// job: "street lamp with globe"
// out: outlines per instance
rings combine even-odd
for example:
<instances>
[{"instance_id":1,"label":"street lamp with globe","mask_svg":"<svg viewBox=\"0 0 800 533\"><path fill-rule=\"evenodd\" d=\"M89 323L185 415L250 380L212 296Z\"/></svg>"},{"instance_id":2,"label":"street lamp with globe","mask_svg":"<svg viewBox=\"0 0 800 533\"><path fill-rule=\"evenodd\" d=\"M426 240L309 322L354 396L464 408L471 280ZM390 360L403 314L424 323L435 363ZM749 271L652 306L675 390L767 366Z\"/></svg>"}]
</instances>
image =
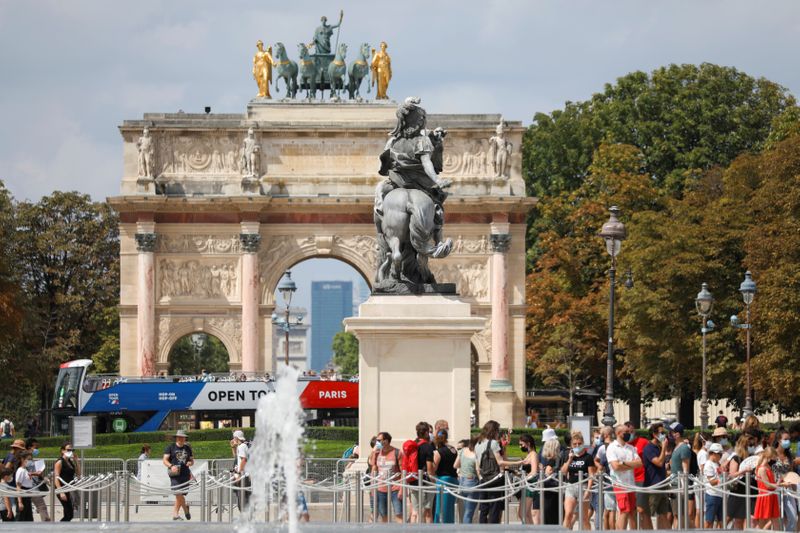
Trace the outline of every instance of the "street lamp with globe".
<instances>
[{"instance_id":1,"label":"street lamp with globe","mask_svg":"<svg viewBox=\"0 0 800 533\"><path fill-rule=\"evenodd\" d=\"M280 317L275 311L271 317L272 324L282 329L285 335L285 364L289 366L289 338L291 327L302 325L303 316L299 314L294 322L290 317L290 306L293 295L297 289L296 283L292 280L290 271L286 271L277 288L280 293L285 305L285 310L284 317Z\"/></svg>"},{"instance_id":2,"label":"street lamp with globe","mask_svg":"<svg viewBox=\"0 0 800 533\"><path fill-rule=\"evenodd\" d=\"M695 301L696 308L698 313L702 319L702 325L701 329L702 337L702 377L701 408L700 417L702 430L707 430L709 418L708 409L707 378L706 333L713 331L715 324L711 321L707 319L713 309L714 301L713 296L708 289L708 283L702 283L701 290L696 296Z\"/></svg>"},{"instance_id":3,"label":"street lamp with globe","mask_svg":"<svg viewBox=\"0 0 800 533\"><path fill-rule=\"evenodd\" d=\"M746 320L744 324L741 324L738 315L733 315L729 318L732 326L746 331L746 385L744 414L745 418L753 413L751 383L751 372L750 357L751 347L750 332L751 328L750 317L750 308L757 290L755 281L753 281L751 271L746 271L744 280L740 285L739 291L742 295L743 301L746 307Z\"/></svg>"},{"instance_id":4,"label":"street lamp with globe","mask_svg":"<svg viewBox=\"0 0 800 533\"><path fill-rule=\"evenodd\" d=\"M598 235L604 239L607 251L611 258L611 267L609 271L610 287L608 333L607 374L605 401L602 423L607 426L614 426L616 422L614 415L614 394L613 390L614 372L614 342L613 338L614 324L615 283L616 265L616 259L621 250L622 241L626 238L626 230L624 225L618 218L620 211L617 206L613 206L609 209L610 217L603 225Z\"/></svg>"}]
</instances>

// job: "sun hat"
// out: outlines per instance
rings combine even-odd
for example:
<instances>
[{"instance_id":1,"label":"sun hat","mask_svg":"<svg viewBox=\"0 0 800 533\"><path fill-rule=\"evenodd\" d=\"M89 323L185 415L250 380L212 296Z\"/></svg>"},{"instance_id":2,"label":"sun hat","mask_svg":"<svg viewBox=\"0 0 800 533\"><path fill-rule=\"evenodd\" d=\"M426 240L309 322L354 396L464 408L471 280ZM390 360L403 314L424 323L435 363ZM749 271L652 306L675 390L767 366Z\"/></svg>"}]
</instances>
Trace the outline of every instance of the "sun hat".
<instances>
[{"instance_id":1,"label":"sun hat","mask_svg":"<svg viewBox=\"0 0 800 533\"><path fill-rule=\"evenodd\" d=\"M10 448L14 448L24 450L26 449L25 445L25 441L21 439L18 439L13 441L13 442L10 446Z\"/></svg>"},{"instance_id":2,"label":"sun hat","mask_svg":"<svg viewBox=\"0 0 800 533\"><path fill-rule=\"evenodd\" d=\"M727 429L722 427L718 427L712 432L712 437L724 437L728 435Z\"/></svg>"},{"instance_id":3,"label":"sun hat","mask_svg":"<svg viewBox=\"0 0 800 533\"><path fill-rule=\"evenodd\" d=\"M188 435L182 430L177 430L173 437L177 438L180 437L187 438L188 440Z\"/></svg>"},{"instance_id":4,"label":"sun hat","mask_svg":"<svg viewBox=\"0 0 800 533\"><path fill-rule=\"evenodd\" d=\"M551 428L546 428L542 433L542 442L547 442L553 440L557 440L558 438L555 430Z\"/></svg>"},{"instance_id":5,"label":"sun hat","mask_svg":"<svg viewBox=\"0 0 800 533\"><path fill-rule=\"evenodd\" d=\"M241 441L245 441L246 440L245 435L242 430L238 430L233 432L233 438Z\"/></svg>"}]
</instances>

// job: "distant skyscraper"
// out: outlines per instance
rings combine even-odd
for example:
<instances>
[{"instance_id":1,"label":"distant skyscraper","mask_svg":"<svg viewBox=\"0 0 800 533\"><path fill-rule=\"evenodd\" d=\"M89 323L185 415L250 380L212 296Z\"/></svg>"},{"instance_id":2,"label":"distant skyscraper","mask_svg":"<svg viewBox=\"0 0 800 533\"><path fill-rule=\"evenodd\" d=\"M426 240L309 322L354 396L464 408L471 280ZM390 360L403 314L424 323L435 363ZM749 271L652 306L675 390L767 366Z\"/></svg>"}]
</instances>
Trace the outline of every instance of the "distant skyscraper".
<instances>
[{"instance_id":1,"label":"distant skyscraper","mask_svg":"<svg viewBox=\"0 0 800 533\"><path fill-rule=\"evenodd\" d=\"M311 349L310 368L314 370L322 370L330 361L332 357L332 343L334 335L343 329L343 319L353 315L353 281L313 281L311 289L311 324Z\"/></svg>"}]
</instances>

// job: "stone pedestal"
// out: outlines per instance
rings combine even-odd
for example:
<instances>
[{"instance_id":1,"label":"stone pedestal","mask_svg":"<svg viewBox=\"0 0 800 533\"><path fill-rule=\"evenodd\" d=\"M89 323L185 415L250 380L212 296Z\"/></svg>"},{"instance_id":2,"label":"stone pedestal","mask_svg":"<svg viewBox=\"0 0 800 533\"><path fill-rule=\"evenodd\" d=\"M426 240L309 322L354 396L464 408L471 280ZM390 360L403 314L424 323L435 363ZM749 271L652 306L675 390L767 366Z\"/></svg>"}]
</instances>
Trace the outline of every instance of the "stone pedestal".
<instances>
[{"instance_id":1,"label":"stone pedestal","mask_svg":"<svg viewBox=\"0 0 800 533\"><path fill-rule=\"evenodd\" d=\"M359 316L345 319L346 331L353 332L359 340L360 349L359 360L360 385L359 396L359 443L362 450L369 450L369 439L380 431L387 431L393 436L393 444L399 448L406 439L415 437L415 425L422 420L434 424L439 418L449 421L451 443L470 436L470 338L485 326L485 318L470 316L470 305L453 296L430 294L426 295L375 295L360 306Z\"/></svg>"}]
</instances>

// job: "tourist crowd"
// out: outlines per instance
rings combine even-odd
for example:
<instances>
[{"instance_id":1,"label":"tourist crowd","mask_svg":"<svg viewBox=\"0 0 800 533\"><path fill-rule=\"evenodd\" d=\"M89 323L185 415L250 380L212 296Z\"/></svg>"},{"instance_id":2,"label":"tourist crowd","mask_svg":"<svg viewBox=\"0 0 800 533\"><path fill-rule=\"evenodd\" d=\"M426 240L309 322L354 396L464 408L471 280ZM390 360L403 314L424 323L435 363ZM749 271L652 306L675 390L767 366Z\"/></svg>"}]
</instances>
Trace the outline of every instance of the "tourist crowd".
<instances>
[{"instance_id":1,"label":"tourist crowd","mask_svg":"<svg viewBox=\"0 0 800 533\"><path fill-rule=\"evenodd\" d=\"M530 524L560 525L571 530L581 516L580 529L677 529L679 516L689 528L744 528L748 514L754 527L791 531L798 531L797 485L800 481L800 459L794 456L791 445L800 439L800 423L787 430L764 431L754 415L742 421L739 431L728 430L726 417L717 417L717 427L711 432L697 432L691 440L682 423L652 423L643 437L630 422L615 427L597 427L588 443L581 432L572 432L561 442L553 428L544 428L539 446L532 436L501 433L498 422L488 421L478 436L450 445L448 422L441 420L432 425L421 421L415 428L417 438L396 447L390 434L384 431L373 437L368 455L369 473L364 483L377 485L375 501L370 497L371 508L380 521L403 522L403 505L408 505L406 515L414 522L454 523L456 511L461 513L460 522L501 523L509 489L520 503L518 518ZM420 471L425 485L435 485L439 490L418 491ZM523 456L512 460L508 452L512 445L518 446ZM686 483L688 498L680 498L682 483ZM407 501L401 501L401 484L406 486ZM602 491L597 485L600 479L607 479Z\"/></svg>"}]
</instances>

